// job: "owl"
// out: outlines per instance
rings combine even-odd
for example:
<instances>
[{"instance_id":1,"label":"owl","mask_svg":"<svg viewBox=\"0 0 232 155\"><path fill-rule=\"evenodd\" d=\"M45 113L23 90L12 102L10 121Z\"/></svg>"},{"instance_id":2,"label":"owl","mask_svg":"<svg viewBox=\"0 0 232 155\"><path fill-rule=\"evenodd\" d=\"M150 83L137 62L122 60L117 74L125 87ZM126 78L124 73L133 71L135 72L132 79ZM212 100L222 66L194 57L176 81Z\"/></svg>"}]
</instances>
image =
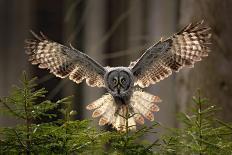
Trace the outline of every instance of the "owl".
<instances>
[{"instance_id":1,"label":"owl","mask_svg":"<svg viewBox=\"0 0 232 155\"><path fill-rule=\"evenodd\" d=\"M68 78L78 84L85 80L87 84L92 87L103 87L108 91L103 96L90 104L86 108L89 110L94 110L92 114L92 118L100 117L99 122L100 126L108 124L113 126L117 131L124 131L128 129L135 129L137 124L144 124L145 118L153 122L154 118L153 112L159 112L158 102L162 102L160 98L142 90L142 89L160 81L169 76L174 72L178 72L182 67L194 67L194 63L201 60L208 55L209 51L210 37L211 39L210 28L204 25L202 20L201 22L190 24L177 33L165 40L161 40L146 50L140 58L133 62L132 61L128 67L104 67L86 54L81 52L73 47L72 46L68 47L53 41L49 39L41 33L39 36L32 32L35 38L35 39L25 41L25 48L26 52L29 56L29 61L34 65L38 65L38 68L47 69L56 76L62 78Z\"/></svg>"}]
</instances>

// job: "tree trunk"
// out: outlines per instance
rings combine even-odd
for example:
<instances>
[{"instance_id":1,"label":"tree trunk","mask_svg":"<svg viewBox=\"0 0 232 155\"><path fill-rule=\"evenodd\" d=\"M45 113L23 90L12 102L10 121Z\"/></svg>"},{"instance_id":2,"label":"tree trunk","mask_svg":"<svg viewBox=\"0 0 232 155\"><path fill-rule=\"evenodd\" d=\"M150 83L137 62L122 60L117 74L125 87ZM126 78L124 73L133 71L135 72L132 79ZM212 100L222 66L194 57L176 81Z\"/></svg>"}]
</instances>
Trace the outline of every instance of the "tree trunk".
<instances>
[{"instance_id":1,"label":"tree trunk","mask_svg":"<svg viewBox=\"0 0 232 155\"><path fill-rule=\"evenodd\" d=\"M94 0L90 0L87 2L88 10L88 17L86 18L85 29L85 35L84 39L85 39L84 43L86 53L97 61L102 65L105 66L104 63L104 59L101 59L101 55L102 56L105 49L104 48L104 44L98 44L98 41L102 39L105 33L105 19L106 21L105 14L105 5L106 1L104 0L97 0L99 1ZM92 111L88 111L85 107L90 103L96 100L101 97L104 93L102 89L95 87L90 87L85 84L84 87L84 93L83 91L84 97L84 101L83 99L84 104L83 111L85 111L84 114L84 118L86 119L90 119L92 114ZM98 125L98 119L94 119L94 120Z\"/></svg>"},{"instance_id":2,"label":"tree trunk","mask_svg":"<svg viewBox=\"0 0 232 155\"><path fill-rule=\"evenodd\" d=\"M29 28L30 10L30 0L23 0L21 1L0 1L0 20L1 18L0 27L0 97L7 96L11 90L12 84L18 84L20 76L23 70L28 70L26 56L24 53L24 41L28 32ZM0 125L2 126L15 124L15 120L1 116L0 119Z\"/></svg>"},{"instance_id":3,"label":"tree trunk","mask_svg":"<svg viewBox=\"0 0 232 155\"><path fill-rule=\"evenodd\" d=\"M149 1L147 10L149 11L148 22L147 27L148 25L148 31L147 33L149 41L151 45L156 43L162 37L166 38L176 32L177 19L178 13L178 5L177 1L161 0L163 1L155 0L156 1L150 0L152 1ZM158 96L162 99L162 103L159 104L160 110L158 113L155 113L156 121L162 122L163 125L167 126L172 127L176 126L176 106L175 83L175 74L171 76L150 87L148 91L153 94Z\"/></svg>"},{"instance_id":4,"label":"tree trunk","mask_svg":"<svg viewBox=\"0 0 232 155\"><path fill-rule=\"evenodd\" d=\"M231 74L232 67L232 46L230 37L232 33L232 16L231 12L232 8L232 1L228 0L222 0L224 1L216 0L181 0L181 6L180 21L181 25L186 24L192 21L200 20L204 19L207 24L212 28L212 41L211 52L208 57L201 62L196 64L194 70L187 69L179 75L178 73L177 82L177 90L180 95L178 95L179 110L184 111L186 107L192 106L190 105L191 97L195 92L198 87L204 95L209 98L212 104L215 104L223 109L220 114L221 118L227 121L231 121L232 117L231 113L232 109L232 72Z\"/></svg>"}]
</instances>

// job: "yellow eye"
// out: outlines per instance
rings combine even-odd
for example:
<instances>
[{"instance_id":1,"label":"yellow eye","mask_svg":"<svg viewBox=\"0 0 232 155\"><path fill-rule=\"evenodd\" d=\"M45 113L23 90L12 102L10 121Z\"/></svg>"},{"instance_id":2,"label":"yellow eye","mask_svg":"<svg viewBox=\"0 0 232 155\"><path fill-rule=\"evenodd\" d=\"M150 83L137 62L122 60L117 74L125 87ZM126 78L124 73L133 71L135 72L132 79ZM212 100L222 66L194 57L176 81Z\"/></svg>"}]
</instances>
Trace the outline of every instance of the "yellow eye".
<instances>
[{"instance_id":1,"label":"yellow eye","mask_svg":"<svg viewBox=\"0 0 232 155\"><path fill-rule=\"evenodd\" d=\"M126 81L127 80L123 77L121 77L120 80L120 84L124 85Z\"/></svg>"},{"instance_id":2,"label":"yellow eye","mask_svg":"<svg viewBox=\"0 0 232 155\"><path fill-rule=\"evenodd\" d=\"M113 78L113 82L115 86L116 84L117 86L118 82L117 78Z\"/></svg>"}]
</instances>

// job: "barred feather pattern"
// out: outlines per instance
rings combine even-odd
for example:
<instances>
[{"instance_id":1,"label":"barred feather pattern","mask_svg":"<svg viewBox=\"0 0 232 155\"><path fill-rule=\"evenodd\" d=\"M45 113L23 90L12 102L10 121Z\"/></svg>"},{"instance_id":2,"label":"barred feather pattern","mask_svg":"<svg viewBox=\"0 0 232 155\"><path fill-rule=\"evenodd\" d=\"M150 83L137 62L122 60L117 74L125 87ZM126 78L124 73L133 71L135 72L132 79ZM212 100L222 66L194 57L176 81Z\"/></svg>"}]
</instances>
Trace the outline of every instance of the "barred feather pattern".
<instances>
[{"instance_id":1,"label":"barred feather pattern","mask_svg":"<svg viewBox=\"0 0 232 155\"><path fill-rule=\"evenodd\" d=\"M133 91L130 101L125 105L116 103L112 95L108 94L103 95L102 97L90 104L86 107L88 110L94 110L93 114L92 115L93 118L100 117L99 122L100 126L108 124L112 124L112 125L116 130L121 131L126 131L127 126L129 130L135 130L136 128L136 123L140 124L144 124L144 117L149 120L152 121L154 120L154 116L153 113L159 111L159 107L157 105L158 102L162 102L161 101L159 97L142 91L141 89Z\"/></svg>"},{"instance_id":2,"label":"barred feather pattern","mask_svg":"<svg viewBox=\"0 0 232 155\"><path fill-rule=\"evenodd\" d=\"M194 67L194 63L202 60L202 58L207 57L210 50L209 48L210 40L211 36L209 27L203 27L203 21L198 23L188 25L182 30L166 40L165 41L161 40L156 44L149 48L136 62L132 62L130 66L137 80L134 85L138 85L143 88L156 83L171 75L173 71L178 72L182 68L186 66L191 68Z\"/></svg>"},{"instance_id":3,"label":"barred feather pattern","mask_svg":"<svg viewBox=\"0 0 232 155\"><path fill-rule=\"evenodd\" d=\"M43 69L47 69L56 76L61 78L65 78L67 77L77 83L81 83L86 78L86 83L90 86L104 87L104 79L105 69L99 64L93 60L85 54L77 50L72 47L70 48L62 45L56 42L49 40L44 35L38 36L35 34L33 35L38 39L30 40L26 40L26 47L25 45L26 52L29 56L29 61L34 65L38 65L38 67Z\"/></svg>"}]
</instances>

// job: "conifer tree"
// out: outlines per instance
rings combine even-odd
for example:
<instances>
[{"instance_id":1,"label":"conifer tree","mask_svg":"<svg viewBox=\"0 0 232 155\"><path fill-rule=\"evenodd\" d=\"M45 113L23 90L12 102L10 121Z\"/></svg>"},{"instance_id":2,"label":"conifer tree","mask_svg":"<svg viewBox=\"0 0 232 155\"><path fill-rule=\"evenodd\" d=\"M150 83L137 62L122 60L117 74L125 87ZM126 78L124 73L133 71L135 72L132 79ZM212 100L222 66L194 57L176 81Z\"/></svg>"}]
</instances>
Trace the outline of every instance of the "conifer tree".
<instances>
[{"instance_id":1,"label":"conifer tree","mask_svg":"<svg viewBox=\"0 0 232 155\"><path fill-rule=\"evenodd\" d=\"M120 155L143 154L188 154L192 155L199 154L201 155L206 154L232 154L232 127L231 123L226 123L216 118L216 113L219 109L211 105L207 99L202 97L199 92L193 99L193 107L190 114L182 113L179 116L179 121L184 125L180 128L168 128L168 131L161 137L157 137L156 132L157 127L164 128L159 123L155 122L150 126L145 125L141 126L135 131L130 131L127 122L127 130L124 132L119 132L113 129L109 131L102 129L98 129L92 126L90 120L74 120L72 116L77 114L72 108L72 97L67 97L54 102L45 99L47 91L43 88L38 89L36 82L36 77L30 80L27 75L23 73L20 86L14 86L9 96L0 98L0 106L1 104L0 114L10 116L20 121L17 125L10 127L0 127L0 154L115 154ZM153 136L153 141L149 142L141 139L146 135ZM127 120L133 116L126 115Z\"/></svg>"}]
</instances>

